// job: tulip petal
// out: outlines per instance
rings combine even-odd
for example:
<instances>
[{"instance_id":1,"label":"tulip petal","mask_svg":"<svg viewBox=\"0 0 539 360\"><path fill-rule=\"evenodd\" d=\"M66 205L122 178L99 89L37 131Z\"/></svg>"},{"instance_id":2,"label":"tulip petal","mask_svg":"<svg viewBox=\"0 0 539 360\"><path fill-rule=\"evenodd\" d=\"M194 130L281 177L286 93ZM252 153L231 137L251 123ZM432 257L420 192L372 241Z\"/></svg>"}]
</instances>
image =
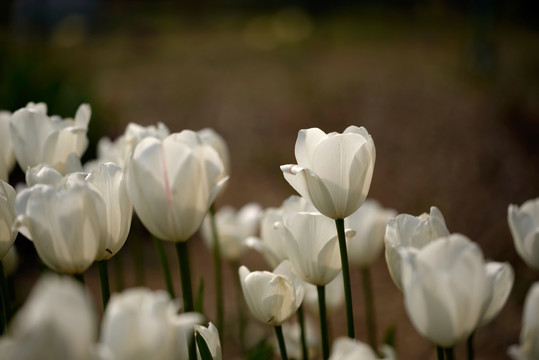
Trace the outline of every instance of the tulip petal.
<instances>
[{"instance_id":1,"label":"tulip petal","mask_svg":"<svg viewBox=\"0 0 539 360\"><path fill-rule=\"evenodd\" d=\"M299 131L295 146L295 155L297 163L302 167L307 168L313 168L313 158L316 146L323 140L327 138L327 135L323 131L318 128L312 128L308 129L303 129Z\"/></svg>"}]
</instances>

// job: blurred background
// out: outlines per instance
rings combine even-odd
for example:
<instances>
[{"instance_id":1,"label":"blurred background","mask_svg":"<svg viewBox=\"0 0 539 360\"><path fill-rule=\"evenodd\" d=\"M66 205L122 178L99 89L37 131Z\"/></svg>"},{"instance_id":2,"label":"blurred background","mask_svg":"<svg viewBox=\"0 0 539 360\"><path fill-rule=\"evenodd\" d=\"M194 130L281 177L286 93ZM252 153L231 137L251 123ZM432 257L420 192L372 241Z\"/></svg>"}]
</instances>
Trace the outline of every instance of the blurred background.
<instances>
[{"instance_id":1,"label":"blurred background","mask_svg":"<svg viewBox=\"0 0 539 360\"><path fill-rule=\"evenodd\" d=\"M89 128L90 145L84 160L95 158L95 147L100 137L121 135L129 121L147 125L163 122L173 131L212 127L228 141L232 163L231 180L217 207L229 204L238 207L253 201L265 206L277 206L293 192L279 169L280 164L295 163L294 146L298 129L314 127L341 132L350 124L367 127L376 144L377 162L369 196L400 212L418 215L435 205L444 213L449 231L462 233L480 244L487 259L511 262L517 275L510 299L498 318L476 332L477 359L506 359L506 347L519 342L523 299L531 283L539 278L516 254L507 223L507 206L539 196L539 8L535 1L442 0L324 1L201 0L197 1L1 0L0 5L0 109L14 111L31 101L48 103L49 113L72 117L81 102L91 103L93 113ZM390 325L395 325L398 354L401 359L435 359L434 347L418 335L406 316L401 295L391 281L383 257L372 269L380 337ZM153 288L165 288L153 246L140 224L134 223L131 236L114 265L124 270L125 279L111 282L117 289L143 283ZM194 283L205 277L205 307L210 316L214 313L212 266L206 259L211 255L197 236L190 241ZM18 298L22 302L38 275L39 267L30 242L17 240L22 262L16 275ZM225 265L226 320L233 328L236 308L232 277L237 275ZM356 333L364 340L364 320L358 269L353 270ZM345 335L344 309L332 315L333 336ZM249 251L241 261L252 270L265 269L261 256ZM238 357L237 345L230 331L225 340L225 359ZM95 268L86 277L99 309L99 285ZM179 292L177 263L170 245L170 260ZM24 179L19 168L9 177L12 185ZM145 273L132 265L144 253ZM457 354L463 357L464 346L458 346Z\"/></svg>"}]
</instances>

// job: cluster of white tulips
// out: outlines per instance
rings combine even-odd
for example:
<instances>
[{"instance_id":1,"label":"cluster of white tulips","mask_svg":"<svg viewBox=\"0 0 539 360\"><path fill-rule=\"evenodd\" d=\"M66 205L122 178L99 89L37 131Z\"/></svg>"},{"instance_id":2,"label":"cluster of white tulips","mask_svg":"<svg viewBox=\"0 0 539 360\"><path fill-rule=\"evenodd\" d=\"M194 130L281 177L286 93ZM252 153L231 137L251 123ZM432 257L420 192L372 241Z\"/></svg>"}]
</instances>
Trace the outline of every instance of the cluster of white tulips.
<instances>
[{"instance_id":1,"label":"cluster of white tulips","mask_svg":"<svg viewBox=\"0 0 539 360\"><path fill-rule=\"evenodd\" d=\"M433 206L427 215L398 214L367 198L375 163L375 145L366 128L350 126L342 133L326 133L316 128L299 131L295 149L296 164L280 166L285 178L300 196L292 195L277 208L263 209L254 202L237 211L227 205L219 210L213 204L229 179L230 161L226 141L211 129L171 133L165 125L144 127L131 123L116 141L105 138L98 143L98 159L82 165L80 159L88 146L87 131L91 113L89 105L81 105L72 120L49 115L45 103L31 104L12 113L0 111L0 328L0 359L71 359L76 360L171 359L222 359L220 336L229 331L224 322L222 260L229 264L237 275L238 341L243 352L256 333L246 333L249 321L243 302L257 320L275 328L275 351L284 359L396 359L398 350L377 340L376 303L371 284L370 266L384 253L392 280L403 294L406 311L417 331L435 346L438 360L455 359L454 346L466 342L468 360L474 357L473 334L501 311L513 287L514 273L510 264L485 260L479 246L464 236L449 231L440 210ZM168 291L136 287L110 295L107 264L123 247L130 231L133 210L153 237ZM14 314L6 279L13 271L14 243L18 233L32 241L42 263L52 271L38 281L24 305ZM215 317L210 319L196 303L192 288L188 241L198 230L213 255L216 304ZM539 198L508 209L508 221L518 253L529 266L539 270ZM525 303L520 344L507 349L513 360L539 360L539 282L531 287ZM359 299L351 299L350 266L360 269L366 322L365 343L357 340L353 311ZM94 262L98 263L104 312L100 322L84 285L84 273ZM176 296L162 241L174 242L180 267L181 298ZM347 337L331 339L327 317L344 303L346 311ZM242 256L252 249L259 252L273 271L251 271L240 263ZM16 161L26 174L26 183L13 188L7 181Z\"/></svg>"}]
</instances>

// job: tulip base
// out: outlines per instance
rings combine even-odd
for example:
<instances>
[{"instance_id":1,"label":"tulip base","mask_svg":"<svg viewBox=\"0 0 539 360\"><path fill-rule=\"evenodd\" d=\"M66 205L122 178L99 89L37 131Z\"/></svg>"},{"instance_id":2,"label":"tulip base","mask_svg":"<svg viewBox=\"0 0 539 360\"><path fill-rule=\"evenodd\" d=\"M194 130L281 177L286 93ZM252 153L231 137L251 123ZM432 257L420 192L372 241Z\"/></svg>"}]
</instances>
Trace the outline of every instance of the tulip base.
<instances>
[{"instance_id":1,"label":"tulip base","mask_svg":"<svg viewBox=\"0 0 539 360\"><path fill-rule=\"evenodd\" d=\"M319 308L320 328L321 332L322 350L323 359L325 360L329 358L329 339L327 325L326 307L325 300L325 286L317 286Z\"/></svg>"},{"instance_id":2,"label":"tulip base","mask_svg":"<svg viewBox=\"0 0 539 360\"><path fill-rule=\"evenodd\" d=\"M345 296L345 300L347 323L347 333L349 338L355 338L354 324L353 309L351 289L351 284L346 242L344 226L344 219L335 219L339 243L340 253L341 258L343 279Z\"/></svg>"},{"instance_id":3,"label":"tulip base","mask_svg":"<svg viewBox=\"0 0 539 360\"><path fill-rule=\"evenodd\" d=\"M171 299L175 299L176 297L172 281L171 273L163 243L163 241L154 237L153 240L158 254L159 260L163 273L167 289Z\"/></svg>"},{"instance_id":4,"label":"tulip base","mask_svg":"<svg viewBox=\"0 0 539 360\"><path fill-rule=\"evenodd\" d=\"M286 348L283 334L282 329L283 328L279 325L274 327L280 350L282 360L288 360Z\"/></svg>"},{"instance_id":5,"label":"tulip base","mask_svg":"<svg viewBox=\"0 0 539 360\"><path fill-rule=\"evenodd\" d=\"M107 305L110 298L110 287L109 282L108 269L107 260L101 260L97 262L99 275L101 288L102 299L103 309L105 309Z\"/></svg>"}]
</instances>

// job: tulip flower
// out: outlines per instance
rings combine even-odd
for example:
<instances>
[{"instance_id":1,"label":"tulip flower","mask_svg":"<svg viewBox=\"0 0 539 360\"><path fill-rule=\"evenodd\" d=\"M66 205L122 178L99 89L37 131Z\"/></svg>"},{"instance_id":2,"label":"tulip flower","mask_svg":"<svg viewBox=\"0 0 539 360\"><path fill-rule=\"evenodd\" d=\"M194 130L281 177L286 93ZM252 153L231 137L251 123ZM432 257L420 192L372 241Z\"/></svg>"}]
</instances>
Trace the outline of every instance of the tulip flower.
<instances>
[{"instance_id":1,"label":"tulip flower","mask_svg":"<svg viewBox=\"0 0 539 360\"><path fill-rule=\"evenodd\" d=\"M39 184L46 184L51 185L57 188L62 185L65 181L64 176L51 165L44 163L38 165L27 169L25 176L26 184L29 187Z\"/></svg>"},{"instance_id":2,"label":"tulip flower","mask_svg":"<svg viewBox=\"0 0 539 360\"><path fill-rule=\"evenodd\" d=\"M491 262L487 262L485 265L485 271L487 278L487 285L490 289L485 293L489 295L484 299L483 312L481 319L479 322L478 326L483 326L490 322L493 318L497 316L506 302L510 294L514 281L514 271L509 263Z\"/></svg>"},{"instance_id":3,"label":"tulip flower","mask_svg":"<svg viewBox=\"0 0 539 360\"><path fill-rule=\"evenodd\" d=\"M167 293L163 291L152 291L146 288L132 288L117 294L113 294L108 305L103 318L100 343L111 351L115 360L135 360L158 359L165 360L188 359L188 352L189 344L192 340L194 325L200 323L203 319L203 315L196 313L188 313L178 314L178 305L170 299Z\"/></svg>"},{"instance_id":4,"label":"tulip flower","mask_svg":"<svg viewBox=\"0 0 539 360\"><path fill-rule=\"evenodd\" d=\"M129 123L126 128L123 134L114 141L111 141L110 138L106 137L100 139L97 146L98 162L114 162L124 169L129 155L136 145L143 139L149 137L153 137L162 140L170 134L169 129L162 123L160 122L155 125L151 125L145 127L135 123Z\"/></svg>"},{"instance_id":5,"label":"tulip flower","mask_svg":"<svg viewBox=\"0 0 539 360\"><path fill-rule=\"evenodd\" d=\"M15 164L15 159L13 151L13 147L9 131L9 124L11 113L6 111L0 111L0 180L7 181L9 174L13 168Z\"/></svg>"},{"instance_id":6,"label":"tulip flower","mask_svg":"<svg viewBox=\"0 0 539 360\"><path fill-rule=\"evenodd\" d=\"M207 327L199 325L195 325L194 327L196 334L195 336L199 335L203 338L211 354L213 360L222 360L222 353L219 335L218 329L210 322ZM200 360L201 358L200 354L200 350L197 346L197 358Z\"/></svg>"},{"instance_id":7,"label":"tulip flower","mask_svg":"<svg viewBox=\"0 0 539 360\"><path fill-rule=\"evenodd\" d=\"M460 341L468 338L477 326L484 312L484 302L489 293L489 287L482 253L478 246L459 234L455 234L437 240L419 249L405 247L401 249L402 265L402 284L406 310L413 324L419 333L439 346L445 348L450 348Z\"/></svg>"},{"instance_id":8,"label":"tulip flower","mask_svg":"<svg viewBox=\"0 0 539 360\"><path fill-rule=\"evenodd\" d=\"M380 359L372 348L365 344L359 341L345 337L342 337L335 340L333 347L333 350L329 359L332 360L378 360ZM383 360L396 360L396 352L390 347L385 344L382 348Z\"/></svg>"},{"instance_id":9,"label":"tulip flower","mask_svg":"<svg viewBox=\"0 0 539 360\"><path fill-rule=\"evenodd\" d=\"M275 274L267 271L260 271L250 272L246 266L239 267L239 278L246 303L252 314L260 321L274 327L275 329L283 359L287 359L286 350L281 325L297 311L299 305L296 299L296 290L292 281L287 276Z\"/></svg>"},{"instance_id":10,"label":"tulip flower","mask_svg":"<svg viewBox=\"0 0 539 360\"><path fill-rule=\"evenodd\" d=\"M12 226L16 216L15 211L15 205L16 191L6 182L0 179L0 261L4 258L12 246L16 238L17 232Z\"/></svg>"},{"instance_id":11,"label":"tulip flower","mask_svg":"<svg viewBox=\"0 0 539 360\"><path fill-rule=\"evenodd\" d=\"M424 213L416 217L408 214L401 214L396 217L388 221L385 236L385 255L390 275L397 287L402 291L401 259L399 249L403 247L410 247L416 249L420 249L435 240L449 235L449 231L446 226L445 221L442 214L438 208L431 206L429 214Z\"/></svg>"},{"instance_id":12,"label":"tulip flower","mask_svg":"<svg viewBox=\"0 0 539 360\"><path fill-rule=\"evenodd\" d=\"M539 198L526 201L521 207L512 204L508 208L508 221L509 225L516 249L518 253L527 265L539 271Z\"/></svg>"},{"instance_id":13,"label":"tulip flower","mask_svg":"<svg viewBox=\"0 0 539 360\"><path fill-rule=\"evenodd\" d=\"M539 358L539 318L537 315L539 312L539 282L535 282L531 287L527 294L524 306L522 325L520 336L520 345L514 345L510 347L508 353L515 360L535 360Z\"/></svg>"},{"instance_id":14,"label":"tulip flower","mask_svg":"<svg viewBox=\"0 0 539 360\"><path fill-rule=\"evenodd\" d=\"M72 171L72 169L80 168L80 158L86 149L88 142L86 134L91 114L90 105L82 104L78 109L74 119L62 119L57 116L48 116L45 109L31 105L18 110L10 117L10 131L15 157L20 166L24 171L41 163L47 163L64 175Z\"/></svg>"},{"instance_id":15,"label":"tulip flower","mask_svg":"<svg viewBox=\"0 0 539 360\"><path fill-rule=\"evenodd\" d=\"M92 264L96 257L101 245L105 241L107 225L105 204L102 196L96 188L84 181L84 174L72 174L63 185L57 189L50 185L39 184L24 190L16 196L15 209L17 215L15 225L20 229L25 229L33 242L39 256L46 265L55 271L67 274L81 274Z\"/></svg>"},{"instance_id":16,"label":"tulip flower","mask_svg":"<svg viewBox=\"0 0 539 360\"><path fill-rule=\"evenodd\" d=\"M238 261L247 248L245 239L256 234L262 211L259 204L251 203L244 206L238 211L229 206L221 208L215 215L216 224L219 235L219 243L222 257L230 261ZM213 240L210 219L206 217L201 228L201 234L204 241L209 248L213 249Z\"/></svg>"},{"instance_id":17,"label":"tulip flower","mask_svg":"<svg viewBox=\"0 0 539 360\"><path fill-rule=\"evenodd\" d=\"M230 156L227 144L223 137L216 132L210 128L205 128L197 132L203 144L210 145L219 155L223 163L224 169L224 176L230 175Z\"/></svg>"},{"instance_id":18,"label":"tulip flower","mask_svg":"<svg viewBox=\"0 0 539 360\"><path fill-rule=\"evenodd\" d=\"M10 326L10 336L0 339L0 358L5 359L30 360L39 359L61 359L88 360L93 352L94 344L97 333L97 323L94 309L90 306L91 302L84 288L77 282L68 277L57 277L49 274L41 278L35 287L24 305L15 316Z\"/></svg>"}]
</instances>

